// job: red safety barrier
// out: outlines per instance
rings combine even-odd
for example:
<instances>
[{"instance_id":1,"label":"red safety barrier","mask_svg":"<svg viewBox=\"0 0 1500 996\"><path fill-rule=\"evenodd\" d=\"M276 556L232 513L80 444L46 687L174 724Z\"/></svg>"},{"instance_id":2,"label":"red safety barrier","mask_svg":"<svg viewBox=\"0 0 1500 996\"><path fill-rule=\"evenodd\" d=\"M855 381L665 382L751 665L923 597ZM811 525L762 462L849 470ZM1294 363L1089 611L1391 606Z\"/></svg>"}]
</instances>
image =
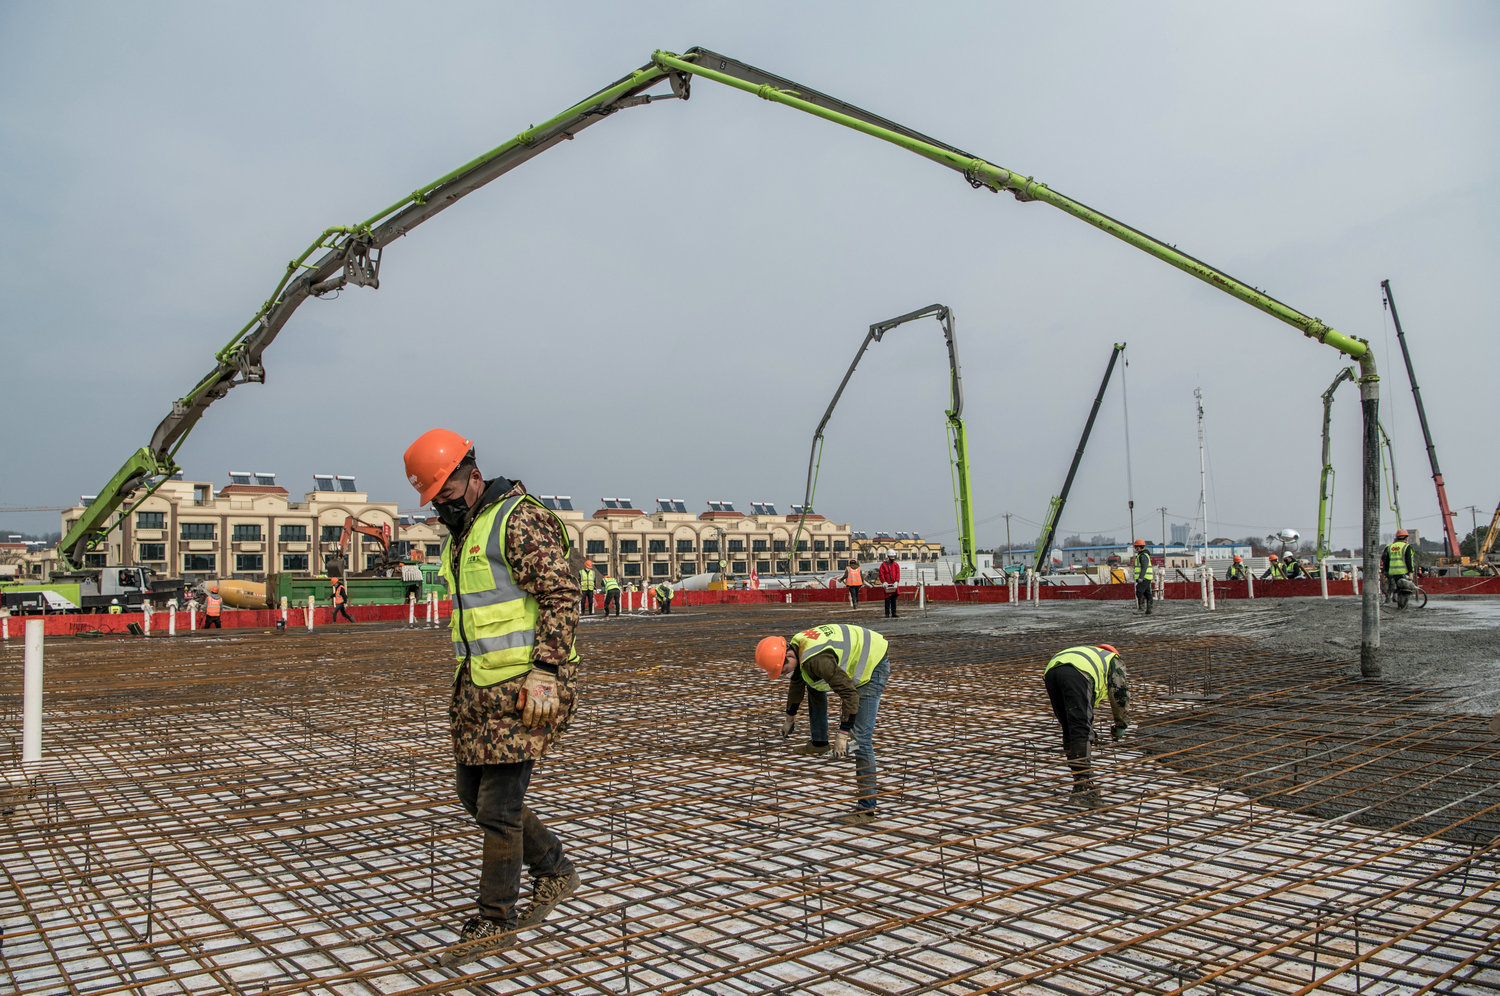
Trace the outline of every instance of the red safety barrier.
<instances>
[{"instance_id":1,"label":"red safety barrier","mask_svg":"<svg viewBox=\"0 0 1500 996\"><path fill-rule=\"evenodd\" d=\"M68 636L88 633L127 634L132 622L144 628L144 614L139 612L117 614L99 613L45 615L44 633L48 636ZM279 609L243 610L226 608L220 617L222 629L274 628L281 614ZM402 603L383 605L352 605L347 608L356 623L406 621L409 607ZM152 637L165 637L169 631L169 613L164 610L152 613L151 632ZM287 617L287 629L306 629L306 607L290 606ZM314 608L314 629L326 625L349 625L348 621L332 622L334 611L331 607ZM25 620L36 616L12 616L9 620L10 636L15 638L23 634ZM175 615L178 635L189 634L189 613L179 608ZM439 619L446 619L450 613L450 602L438 601ZM419 623L425 622L425 603L417 603L416 618ZM197 615L198 632L204 631L205 615L201 611Z\"/></svg>"}]
</instances>

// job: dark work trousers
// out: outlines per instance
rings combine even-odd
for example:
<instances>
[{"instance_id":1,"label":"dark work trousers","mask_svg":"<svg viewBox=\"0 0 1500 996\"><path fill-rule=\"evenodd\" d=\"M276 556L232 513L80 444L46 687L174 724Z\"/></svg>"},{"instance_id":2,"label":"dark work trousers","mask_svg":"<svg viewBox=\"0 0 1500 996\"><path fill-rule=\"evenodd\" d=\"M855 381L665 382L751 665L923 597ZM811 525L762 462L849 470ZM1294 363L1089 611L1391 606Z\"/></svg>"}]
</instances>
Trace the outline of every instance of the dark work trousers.
<instances>
[{"instance_id":1,"label":"dark work trousers","mask_svg":"<svg viewBox=\"0 0 1500 996\"><path fill-rule=\"evenodd\" d=\"M340 602L334 605L334 611L330 622L337 623L339 615L343 615L344 618L350 622L355 622L347 610L346 603Z\"/></svg>"},{"instance_id":2,"label":"dark work trousers","mask_svg":"<svg viewBox=\"0 0 1500 996\"><path fill-rule=\"evenodd\" d=\"M589 615L593 614L594 604L594 592L591 590L586 590L582 592L580 613L584 615Z\"/></svg>"},{"instance_id":3,"label":"dark work trousers","mask_svg":"<svg viewBox=\"0 0 1500 996\"><path fill-rule=\"evenodd\" d=\"M1044 682L1054 714L1061 727L1064 746L1071 756L1086 756L1092 733L1094 713L1094 685L1088 676L1070 665L1060 664L1047 671L1044 676Z\"/></svg>"},{"instance_id":4,"label":"dark work trousers","mask_svg":"<svg viewBox=\"0 0 1500 996\"><path fill-rule=\"evenodd\" d=\"M525 806L524 799L534 761L491 765L456 764L456 785L459 801L485 833L478 896L479 915L501 923L513 922L520 891L522 865L528 867L533 878L569 874L573 869L557 837Z\"/></svg>"},{"instance_id":5,"label":"dark work trousers","mask_svg":"<svg viewBox=\"0 0 1500 996\"><path fill-rule=\"evenodd\" d=\"M857 607L859 603L861 585L848 585L848 591L850 600L852 606Z\"/></svg>"},{"instance_id":6,"label":"dark work trousers","mask_svg":"<svg viewBox=\"0 0 1500 996\"><path fill-rule=\"evenodd\" d=\"M218 615L206 615L204 623L204 629L211 628L215 628L222 629L221 622L221 617Z\"/></svg>"},{"instance_id":7,"label":"dark work trousers","mask_svg":"<svg viewBox=\"0 0 1500 996\"><path fill-rule=\"evenodd\" d=\"M897 600L900 593L894 591L887 594L885 598L885 616L894 618L897 614Z\"/></svg>"},{"instance_id":8,"label":"dark work trousers","mask_svg":"<svg viewBox=\"0 0 1500 996\"><path fill-rule=\"evenodd\" d=\"M620 590L616 589L605 593L604 614L608 617L611 604L614 606L614 615L620 616Z\"/></svg>"},{"instance_id":9,"label":"dark work trousers","mask_svg":"<svg viewBox=\"0 0 1500 996\"><path fill-rule=\"evenodd\" d=\"M669 599L664 600L658 599L661 614L670 614L671 608L671 600Z\"/></svg>"}]
</instances>

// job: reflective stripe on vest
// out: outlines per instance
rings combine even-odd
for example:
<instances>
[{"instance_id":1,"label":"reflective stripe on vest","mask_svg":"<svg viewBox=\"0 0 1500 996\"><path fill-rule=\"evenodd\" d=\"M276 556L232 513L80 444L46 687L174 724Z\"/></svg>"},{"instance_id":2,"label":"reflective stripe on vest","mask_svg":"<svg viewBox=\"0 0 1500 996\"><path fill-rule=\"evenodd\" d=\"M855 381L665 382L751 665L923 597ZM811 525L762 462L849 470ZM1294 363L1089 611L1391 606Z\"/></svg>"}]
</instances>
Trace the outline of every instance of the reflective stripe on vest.
<instances>
[{"instance_id":1,"label":"reflective stripe on vest","mask_svg":"<svg viewBox=\"0 0 1500 996\"><path fill-rule=\"evenodd\" d=\"M617 580L611 576L606 575L603 579L604 592L620 591L620 586Z\"/></svg>"},{"instance_id":2,"label":"reflective stripe on vest","mask_svg":"<svg viewBox=\"0 0 1500 996\"><path fill-rule=\"evenodd\" d=\"M851 566L846 569L846 585L855 586L861 586L863 582L862 574L860 570L857 566Z\"/></svg>"},{"instance_id":3,"label":"reflective stripe on vest","mask_svg":"<svg viewBox=\"0 0 1500 996\"><path fill-rule=\"evenodd\" d=\"M580 587L583 592L591 592L594 588L594 573L592 569L585 568L580 576Z\"/></svg>"},{"instance_id":4,"label":"reflective stripe on vest","mask_svg":"<svg viewBox=\"0 0 1500 996\"><path fill-rule=\"evenodd\" d=\"M449 624L457 662L455 680L467 661L472 682L480 688L506 681L530 670L539 610L535 597L516 586L505 552L505 534L511 512L525 499L546 508L529 495L518 495L490 507L479 514L462 539L465 546L456 580L452 569L452 535L444 546L441 572L452 593L453 610ZM564 557L569 548L565 530L561 530ZM569 660L577 660L576 648L571 648Z\"/></svg>"},{"instance_id":5,"label":"reflective stripe on vest","mask_svg":"<svg viewBox=\"0 0 1500 996\"><path fill-rule=\"evenodd\" d=\"M673 595L673 591L669 585L663 584L656 587L656 595L658 599L668 601L672 599Z\"/></svg>"},{"instance_id":6,"label":"reflective stripe on vest","mask_svg":"<svg viewBox=\"0 0 1500 996\"><path fill-rule=\"evenodd\" d=\"M1060 665L1069 665L1087 676L1093 684L1095 706L1105 702L1107 698L1107 658L1094 646L1080 646L1067 649L1054 656L1044 668L1044 675L1054 667Z\"/></svg>"},{"instance_id":7,"label":"reflective stripe on vest","mask_svg":"<svg viewBox=\"0 0 1500 996\"><path fill-rule=\"evenodd\" d=\"M807 660L819 653L830 651L834 653L839 666L859 687L868 682L874 669L887 655L888 642L883 636L867 628L840 624L826 624L794 635L790 642L798 651L798 662ZM827 692L831 688L826 682L814 680L799 663L802 677L807 686L818 691Z\"/></svg>"},{"instance_id":8,"label":"reflective stripe on vest","mask_svg":"<svg viewBox=\"0 0 1500 996\"><path fill-rule=\"evenodd\" d=\"M1389 555L1389 565L1387 569L1387 575L1391 577L1404 576L1408 571L1405 561L1405 553L1410 544L1398 540L1391 543L1387 548Z\"/></svg>"},{"instance_id":9,"label":"reflective stripe on vest","mask_svg":"<svg viewBox=\"0 0 1500 996\"><path fill-rule=\"evenodd\" d=\"M1270 575L1270 579L1286 579L1285 573L1279 561L1274 561L1269 564Z\"/></svg>"},{"instance_id":10,"label":"reflective stripe on vest","mask_svg":"<svg viewBox=\"0 0 1500 996\"><path fill-rule=\"evenodd\" d=\"M1136 554L1134 563L1136 580L1154 580L1153 567L1149 552L1143 549Z\"/></svg>"},{"instance_id":11,"label":"reflective stripe on vest","mask_svg":"<svg viewBox=\"0 0 1500 996\"><path fill-rule=\"evenodd\" d=\"M208 616L216 616L221 614L222 602L221 596L214 594L209 594L206 599L206 606L205 611Z\"/></svg>"}]
</instances>

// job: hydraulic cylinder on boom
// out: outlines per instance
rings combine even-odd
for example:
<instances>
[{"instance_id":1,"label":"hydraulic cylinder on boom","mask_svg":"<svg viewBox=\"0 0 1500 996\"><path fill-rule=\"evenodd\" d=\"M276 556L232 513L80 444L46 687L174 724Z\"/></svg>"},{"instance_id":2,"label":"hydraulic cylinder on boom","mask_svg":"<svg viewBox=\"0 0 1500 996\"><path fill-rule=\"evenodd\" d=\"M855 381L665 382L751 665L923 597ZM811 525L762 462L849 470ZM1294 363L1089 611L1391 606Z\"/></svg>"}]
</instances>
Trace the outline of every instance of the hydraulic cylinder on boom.
<instances>
[{"instance_id":1,"label":"hydraulic cylinder on boom","mask_svg":"<svg viewBox=\"0 0 1500 996\"><path fill-rule=\"evenodd\" d=\"M1080 440L1059 495L1052 498L1037 544L1034 556L1033 570L1040 572L1052 545L1057 525L1067 501L1071 488L1117 360L1125 348L1126 343L1115 343L1112 348L1108 363L1085 424Z\"/></svg>"}]
</instances>

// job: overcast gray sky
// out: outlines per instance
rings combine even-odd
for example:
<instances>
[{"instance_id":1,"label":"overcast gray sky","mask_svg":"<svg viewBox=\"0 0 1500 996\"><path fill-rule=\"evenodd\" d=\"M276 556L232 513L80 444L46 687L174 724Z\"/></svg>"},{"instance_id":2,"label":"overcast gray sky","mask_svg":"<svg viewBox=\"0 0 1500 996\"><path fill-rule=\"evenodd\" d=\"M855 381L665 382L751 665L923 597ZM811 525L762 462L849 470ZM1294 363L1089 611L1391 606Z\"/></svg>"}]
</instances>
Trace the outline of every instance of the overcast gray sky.
<instances>
[{"instance_id":1,"label":"overcast gray sky","mask_svg":"<svg viewBox=\"0 0 1500 996\"><path fill-rule=\"evenodd\" d=\"M1392 280L1454 507L1477 505L1486 523L1500 493L1491 392L1500 360L1492 282L1499 267L1500 5L1359 3L511 4L0 3L0 281L5 415L0 506L65 505L99 490L271 292L285 264L327 226L355 222L646 63L653 50L706 46L842 98L980 155L1151 233L1376 347L1385 423L1395 437L1405 524L1441 529L1412 398L1378 283ZM1344 361L1335 351L1050 207L973 190L956 174L889 145L702 80L690 100L627 110L495 182L386 249L380 287L304 304L266 354L267 384L242 386L211 409L180 452L188 477L226 484L228 470L273 470L295 495L319 472L355 474L372 496L413 505L400 454L422 430L442 424L475 437L483 466L592 508L598 496L705 499L800 501L811 434L869 324L938 301L956 311L979 543L1031 538L1067 468L1113 341L1129 341L1127 377L1115 376L1060 532L1128 536L1125 389L1137 534L1160 534L1158 507L1193 515L1200 486L1193 388L1204 389L1212 535L1316 530L1322 393ZM938 325L902 327L870 351L827 430L817 508L860 529L916 530L953 547L956 536L944 425L948 374ZM1358 392L1344 386L1335 407L1336 543L1358 539ZM57 514L0 514L0 526L56 530Z\"/></svg>"}]
</instances>

